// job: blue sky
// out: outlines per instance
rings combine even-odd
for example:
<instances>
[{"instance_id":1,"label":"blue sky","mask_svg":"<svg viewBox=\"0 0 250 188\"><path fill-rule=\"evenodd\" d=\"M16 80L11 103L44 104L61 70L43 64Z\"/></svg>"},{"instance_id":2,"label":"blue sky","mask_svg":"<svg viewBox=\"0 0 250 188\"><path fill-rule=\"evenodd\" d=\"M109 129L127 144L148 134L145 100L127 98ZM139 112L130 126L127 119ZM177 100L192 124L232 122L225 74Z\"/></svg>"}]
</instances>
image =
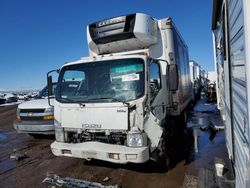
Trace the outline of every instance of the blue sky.
<instances>
[{"instance_id":1,"label":"blue sky","mask_svg":"<svg viewBox=\"0 0 250 188\"><path fill-rule=\"evenodd\" d=\"M167 17L172 17L178 29L189 47L189 57L201 64L204 70L214 70L211 28L211 12L212 0L122 0L0 0L0 89L9 89L7 90L19 89L42 88L46 83L46 73L52 69L59 68L63 63L76 60L83 56L87 56L86 26L90 23L107 18L132 13L139 12L148 14L153 17L159 19Z\"/></svg>"}]
</instances>

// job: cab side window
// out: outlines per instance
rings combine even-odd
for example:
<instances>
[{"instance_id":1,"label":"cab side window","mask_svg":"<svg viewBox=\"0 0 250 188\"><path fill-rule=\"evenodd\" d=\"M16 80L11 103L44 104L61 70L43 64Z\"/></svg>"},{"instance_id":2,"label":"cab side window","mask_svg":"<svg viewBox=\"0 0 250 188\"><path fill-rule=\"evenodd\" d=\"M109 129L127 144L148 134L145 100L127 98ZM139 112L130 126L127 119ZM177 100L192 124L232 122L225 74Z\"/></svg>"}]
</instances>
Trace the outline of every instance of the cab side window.
<instances>
[{"instance_id":1,"label":"cab side window","mask_svg":"<svg viewBox=\"0 0 250 188\"><path fill-rule=\"evenodd\" d=\"M151 97L151 101L153 101L153 100L157 94L161 87L160 69L159 65L155 60L154 62L150 63L149 70L150 89Z\"/></svg>"}]
</instances>

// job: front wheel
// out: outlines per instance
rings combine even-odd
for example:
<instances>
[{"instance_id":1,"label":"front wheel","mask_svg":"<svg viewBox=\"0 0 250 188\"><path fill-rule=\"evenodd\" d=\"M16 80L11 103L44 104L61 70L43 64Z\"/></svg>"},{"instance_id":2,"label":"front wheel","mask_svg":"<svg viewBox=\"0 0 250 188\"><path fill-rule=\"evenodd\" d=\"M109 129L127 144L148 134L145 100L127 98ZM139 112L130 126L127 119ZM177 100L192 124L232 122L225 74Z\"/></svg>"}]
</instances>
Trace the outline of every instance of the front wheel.
<instances>
[{"instance_id":1,"label":"front wheel","mask_svg":"<svg viewBox=\"0 0 250 188\"><path fill-rule=\"evenodd\" d=\"M157 165L159 165L161 170L166 171L170 170L170 157L169 156L165 151L164 156L163 154L159 160L159 164Z\"/></svg>"},{"instance_id":2,"label":"front wheel","mask_svg":"<svg viewBox=\"0 0 250 188\"><path fill-rule=\"evenodd\" d=\"M167 153L166 143L163 138L160 143L160 150L158 158L157 163L158 166L161 171L168 171L170 168L170 156L168 152Z\"/></svg>"}]
</instances>

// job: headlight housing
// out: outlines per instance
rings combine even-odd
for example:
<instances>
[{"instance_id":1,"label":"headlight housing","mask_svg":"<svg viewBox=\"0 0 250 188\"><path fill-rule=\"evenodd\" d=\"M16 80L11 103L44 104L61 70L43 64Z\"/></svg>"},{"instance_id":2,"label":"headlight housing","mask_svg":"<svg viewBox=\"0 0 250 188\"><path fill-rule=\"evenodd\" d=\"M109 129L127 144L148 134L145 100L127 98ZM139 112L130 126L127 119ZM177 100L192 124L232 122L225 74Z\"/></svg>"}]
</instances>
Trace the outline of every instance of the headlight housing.
<instances>
[{"instance_id":1,"label":"headlight housing","mask_svg":"<svg viewBox=\"0 0 250 188\"><path fill-rule=\"evenodd\" d=\"M129 132L127 135L127 145L130 147L142 147L147 145L147 137L145 133L137 132Z\"/></svg>"},{"instance_id":2,"label":"headlight housing","mask_svg":"<svg viewBox=\"0 0 250 188\"><path fill-rule=\"evenodd\" d=\"M15 115L20 115L20 108L17 108L17 114Z\"/></svg>"},{"instance_id":3,"label":"headlight housing","mask_svg":"<svg viewBox=\"0 0 250 188\"><path fill-rule=\"evenodd\" d=\"M21 109L17 108L16 119L18 120L22 119L20 117L20 110Z\"/></svg>"},{"instance_id":4,"label":"headlight housing","mask_svg":"<svg viewBox=\"0 0 250 188\"><path fill-rule=\"evenodd\" d=\"M60 126L60 123L58 121L54 120L55 130L55 138L57 142L65 142L64 128Z\"/></svg>"},{"instance_id":5,"label":"headlight housing","mask_svg":"<svg viewBox=\"0 0 250 188\"><path fill-rule=\"evenodd\" d=\"M47 113L53 113L54 112L54 108L52 107L48 107L50 108L46 108L44 112Z\"/></svg>"}]
</instances>

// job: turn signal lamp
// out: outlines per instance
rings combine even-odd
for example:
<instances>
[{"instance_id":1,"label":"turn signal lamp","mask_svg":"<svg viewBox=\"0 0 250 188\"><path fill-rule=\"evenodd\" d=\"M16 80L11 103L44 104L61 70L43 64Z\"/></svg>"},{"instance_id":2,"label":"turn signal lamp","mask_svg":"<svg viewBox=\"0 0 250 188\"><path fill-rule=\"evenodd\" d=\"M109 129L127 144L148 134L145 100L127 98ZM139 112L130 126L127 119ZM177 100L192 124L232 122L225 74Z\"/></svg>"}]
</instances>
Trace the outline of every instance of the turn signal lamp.
<instances>
[{"instance_id":1,"label":"turn signal lamp","mask_svg":"<svg viewBox=\"0 0 250 188\"><path fill-rule=\"evenodd\" d=\"M43 117L43 120L54 120L54 116L52 115L47 115Z\"/></svg>"}]
</instances>

